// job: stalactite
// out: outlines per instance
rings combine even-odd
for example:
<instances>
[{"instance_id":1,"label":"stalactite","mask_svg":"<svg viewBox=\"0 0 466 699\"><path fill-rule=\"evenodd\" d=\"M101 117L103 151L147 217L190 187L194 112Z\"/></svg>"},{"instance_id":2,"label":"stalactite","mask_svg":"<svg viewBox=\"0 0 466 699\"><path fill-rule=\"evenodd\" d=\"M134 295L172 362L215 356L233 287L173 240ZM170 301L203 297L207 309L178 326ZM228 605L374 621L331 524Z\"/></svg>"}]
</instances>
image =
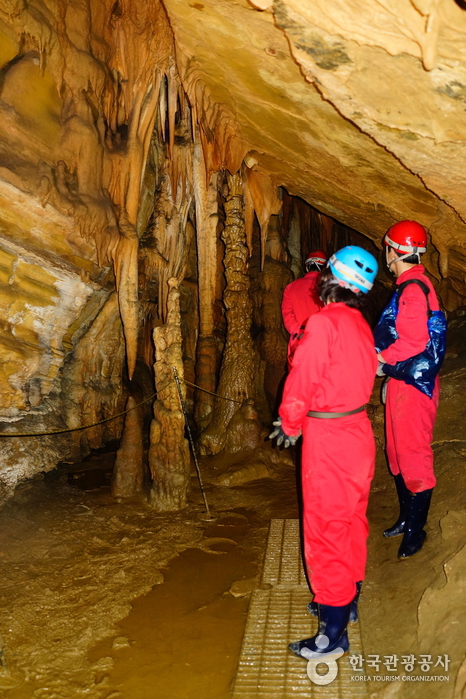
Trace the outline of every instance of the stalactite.
<instances>
[{"instance_id":1,"label":"stalactite","mask_svg":"<svg viewBox=\"0 0 466 699\"><path fill-rule=\"evenodd\" d=\"M264 173L244 167L245 182L248 192L247 196L248 204L248 225L251 226L250 219L250 205L249 201L252 201L261 229L261 269L263 269L265 257L265 247L267 236L268 226L271 215L278 214L281 208L281 201L277 195L277 189L270 178ZM248 231L247 236L249 242L251 233Z\"/></svg>"},{"instance_id":2,"label":"stalactite","mask_svg":"<svg viewBox=\"0 0 466 699\"><path fill-rule=\"evenodd\" d=\"M175 128L175 117L177 109L179 80L175 63L174 63L173 59L170 64L167 78L168 80L168 120L169 136L168 140L169 146L169 155L171 160L173 160L174 152Z\"/></svg>"},{"instance_id":3,"label":"stalactite","mask_svg":"<svg viewBox=\"0 0 466 699\"><path fill-rule=\"evenodd\" d=\"M425 18L424 27L420 30L414 22L410 27L414 38L421 48L422 60L424 68L429 71L435 68L437 54L439 34L444 18L441 11L441 0L410 0L411 3L423 18Z\"/></svg>"},{"instance_id":4,"label":"stalactite","mask_svg":"<svg viewBox=\"0 0 466 699\"><path fill-rule=\"evenodd\" d=\"M293 211L291 216L288 234L288 248L292 258L291 270L294 273L295 279L302 275L303 269L303 265L301 247L301 233L300 218L293 206Z\"/></svg>"},{"instance_id":5,"label":"stalactite","mask_svg":"<svg viewBox=\"0 0 466 699\"><path fill-rule=\"evenodd\" d=\"M243 187L242 177L239 173L227 176L228 192L225 203L226 218L222 238L225 244L225 253L224 262L227 285L224 294L224 301L227 311L227 337L222 360L220 378L217 391L220 396L242 402L253 397L254 387L254 350L250 330L252 319L252 302L249 294L250 280L248 274L248 263L249 253L246 243L244 220ZM232 417L239 407L237 403L217 398L215 402L212 421L200 437L201 450L205 453L217 454L225 445L227 428Z\"/></svg>"},{"instance_id":6,"label":"stalactite","mask_svg":"<svg viewBox=\"0 0 466 699\"><path fill-rule=\"evenodd\" d=\"M151 135L154 128L161 76L157 76L144 92L140 91L136 99L129 126L128 155L125 159L117 158L120 167L113 174L113 185L110 189L114 199L122 204L119 225L120 233L125 242L120 240L114 250L113 255L119 300L125 336L129 377L132 378L136 363L138 326L138 281L137 250L138 246L137 225L142 179L146 165ZM119 183L123 183L124 191L116 195L116 191L123 186Z\"/></svg>"},{"instance_id":7,"label":"stalactite","mask_svg":"<svg viewBox=\"0 0 466 699\"><path fill-rule=\"evenodd\" d=\"M215 391L216 377L216 342L213 336L214 326L214 310L217 268L217 237L218 211L217 174L207 177L201 143L197 141L194 147L194 190L196 213L199 304L200 319L197 352L196 381L199 386L211 392ZM213 408L213 396L202 391L196 392L195 415L196 424L202 429L208 424Z\"/></svg>"},{"instance_id":8,"label":"stalactite","mask_svg":"<svg viewBox=\"0 0 466 699\"><path fill-rule=\"evenodd\" d=\"M154 404L154 418L151 423L150 436L149 465L153 480L150 496L150 504L159 511L179 510L186 505L190 481L190 457L188 441L184 437L185 423L173 374L173 367L175 367L181 380L182 393L185 398L181 331L178 280L171 277L169 285L167 323L154 329L154 341L156 349L156 362L154 367L158 397Z\"/></svg>"},{"instance_id":9,"label":"stalactite","mask_svg":"<svg viewBox=\"0 0 466 699\"><path fill-rule=\"evenodd\" d=\"M186 61L186 56L179 54L177 58L177 64L183 86L192 108L193 116L193 135L198 125L199 136L203 151L207 178L221 170L227 170L231 173L237 173L249 149L239 130L236 114L220 103L211 95L208 86L201 80L192 61Z\"/></svg>"},{"instance_id":10,"label":"stalactite","mask_svg":"<svg viewBox=\"0 0 466 699\"><path fill-rule=\"evenodd\" d=\"M112 494L115 498L119 499L136 496L142 492L144 480L144 464L143 459L144 455L143 440L143 416L141 407L136 408L137 400L131 396L127 399L126 408L127 412L123 431L113 470L111 486Z\"/></svg>"},{"instance_id":11,"label":"stalactite","mask_svg":"<svg viewBox=\"0 0 466 699\"><path fill-rule=\"evenodd\" d=\"M273 214L270 218L268 229L268 234L265 246L265 252L266 256L278 262L283 263L288 267L291 261L291 257L282 234L280 217Z\"/></svg>"},{"instance_id":12,"label":"stalactite","mask_svg":"<svg viewBox=\"0 0 466 699\"><path fill-rule=\"evenodd\" d=\"M439 265L440 271L442 278L446 279L448 277L449 263L449 252L448 247L444 249L440 249L440 254Z\"/></svg>"},{"instance_id":13,"label":"stalactite","mask_svg":"<svg viewBox=\"0 0 466 699\"><path fill-rule=\"evenodd\" d=\"M113 255L120 313L122 321L126 347L126 353L129 379L132 378L136 364L139 319L138 314L139 305L138 300L138 239L134 227L127 221L120 219L120 235Z\"/></svg>"},{"instance_id":14,"label":"stalactite","mask_svg":"<svg viewBox=\"0 0 466 699\"><path fill-rule=\"evenodd\" d=\"M180 281L184 278L194 229L186 223L193 198L193 144L191 138L190 106L185 101L181 106L180 118L177 122L173 158L168 158L168 145L159 148L155 166L158 172L156 187L154 194L154 210L144 238L151 240L150 245L144 249L145 267L144 271L147 278L157 280L158 288L158 315L164 322L167 316L168 280L174 276Z\"/></svg>"},{"instance_id":15,"label":"stalactite","mask_svg":"<svg viewBox=\"0 0 466 699\"><path fill-rule=\"evenodd\" d=\"M443 202L439 202L437 206L438 216L436 220L430 226L429 231L433 244L439 253L438 267L442 278L445 279L448 277L450 257L450 247L455 245L455 231L457 224L455 212ZM438 277L438 272L430 262L431 248L423 260L434 277ZM448 231L448 236L444 235L446 230Z\"/></svg>"},{"instance_id":16,"label":"stalactite","mask_svg":"<svg viewBox=\"0 0 466 699\"><path fill-rule=\"evenodd\" d=\"M332 248L332 244L334 241L335 228L333 219L317 211L318 230L315 237L315 244L311 247L322 248L327 251ZM334 248L339 246L333 245Z\"/></svg>"}]
</instances>

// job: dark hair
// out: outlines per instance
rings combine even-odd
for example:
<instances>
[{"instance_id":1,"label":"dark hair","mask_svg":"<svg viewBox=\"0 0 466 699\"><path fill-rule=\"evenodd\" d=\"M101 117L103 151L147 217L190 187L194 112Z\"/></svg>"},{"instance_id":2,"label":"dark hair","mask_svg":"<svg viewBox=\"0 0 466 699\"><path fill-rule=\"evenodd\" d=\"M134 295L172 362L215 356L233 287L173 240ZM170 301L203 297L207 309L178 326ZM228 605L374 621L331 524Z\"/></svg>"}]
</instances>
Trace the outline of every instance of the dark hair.
<instances>
[{"instance_id":1,"label":"dark hair","mask_svg":"<svg viewBox=\"0 0 466 699\"><path fill-rule=\"evenodd\" d=\"M318 265L317 263L308 261L310 262L305 263L305 267L306 273L308 273L314 271L320 272L322 268L322 265Z\"/></svg>"},{"instance_id":2,"label":"dark hair","mask_svg":"<svg viewBox=\"0 0 466 699\"><path fill-rule=\"evenodd\" d=\"M329 266L326 266L321 272L318 282L317 289L321 300L326 304L333 302L340 302L345 303L348 307L353 308L361 309L366 296L361 292L356 293L340 285L338 280L333 274Z\"/></svg>"},{"instance_id":3,"label":"dark hair","mask_svg":"<svg viewBox=\"0 0 466 699\"><path fill-rule=\"evenodd\" d=\"M416 264L414 265L420 264L420 257L421 253L413 253L413 254L403 260L403 262L405 262L409 264ZM404 253L395 249L390 246L388 246L388 251L392 250L396 253L397 257L401 257Z\"/></svg>"}]
</instances>

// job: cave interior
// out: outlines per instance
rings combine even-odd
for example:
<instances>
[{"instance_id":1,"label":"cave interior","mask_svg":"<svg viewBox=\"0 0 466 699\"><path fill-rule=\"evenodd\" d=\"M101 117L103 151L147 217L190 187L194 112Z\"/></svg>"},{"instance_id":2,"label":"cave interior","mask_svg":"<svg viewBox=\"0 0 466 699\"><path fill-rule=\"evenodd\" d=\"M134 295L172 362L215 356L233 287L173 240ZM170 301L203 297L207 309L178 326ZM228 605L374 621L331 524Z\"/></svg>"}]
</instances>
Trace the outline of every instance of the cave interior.
<instances>
[{"instance_id":1,"label":"cave interior","mask_svg":"<svg viewBox=\"0 0 466 699\"><path fill-rule=\"evenodd\" d=\"M390 696L380 682L371 696L464 698L466 685L464 564L466 554L464 402L466 309L466 199L463 192L466 157L466 7L455 0L398 0L390 6L375 0L326 3L322 0L87 0L4 0L0 8L0 513L5 584L2 588L0 688L8 699L92 697L228 699L235 674L249 595L257 582L270 519L300 517L294 472L299 452L278 449L267 439L284 382L288 338L279 309L284 288L304 273L303 259L312 248L331 254L347 244L360 245L378 258L379 272L364 313L373 326L395 287L385 263L381 240L389 227L402 219L416 220L428 230L429 247L423 261L449 322L449 333L434 447L438 480L426 550L401 567L379 536L394 511L394 494L384 455L384 431L379 379L368 410L379 449L371 499L368 580L362 600L362 635L367 652L450 654L452 678L441 687L393 685ZM200 671L172 673L176 663L163 641L173 644L186 634L188 656ZM212 590L186 591L195 569L212 578ZM148 654L136 660L123 657L139 630ZM239 581L246 581L244 594L224 596ZM152 652L159 654L152 675L144 676ZM201 644L186 629L186 623L199 625ZM212 617L193 616L206 606Z\"/></svg>"}]
</instances>

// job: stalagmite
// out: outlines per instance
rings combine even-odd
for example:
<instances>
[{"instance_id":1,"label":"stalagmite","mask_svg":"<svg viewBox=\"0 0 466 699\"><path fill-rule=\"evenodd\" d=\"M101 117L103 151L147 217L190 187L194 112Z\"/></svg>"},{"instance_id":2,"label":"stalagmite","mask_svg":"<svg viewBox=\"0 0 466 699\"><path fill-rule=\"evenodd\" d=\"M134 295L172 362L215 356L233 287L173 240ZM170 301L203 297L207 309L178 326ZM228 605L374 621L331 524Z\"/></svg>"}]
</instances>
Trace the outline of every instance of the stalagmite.
<instances>
[{"instance_id":1,"label":"stalagmite","mask_svg":"<svg viewBox=\"0 0 466 699\"><path fill-rule=\"evenodd\" d=\"M142 492L144 477L144 464L143 459L144 455L143 440L143 418L141 406L136 408L137 402L131 395L127 400L126 407L127 412L123 431L113 470L111 486L113 496L118 499L135 496Z\"/></svg>"},{"instance_id":2,"label":"stalagmite","mask_svg":"<svg viewBox=\"0 0 466 699\"><path fill-rule=\"evenodd\" d=\"M252 319L252 302L249 294L250 280L248 274L248 262L249 254L246 242L243 205L243 186L241 174L227 175L228 191L225 203L226 218L222 238L225 244L225 253L224 262L227 285L224 293L227 321L227 337L222 361L220 379L217 390L222 399L217 398L214 405L213 418L208 427L200 437L201 450L205 453L217 454L224 447L226 438L226 430L231 419L241 403L254 396L254 349L250 331Z\"/></svg>"},{"instance_id":3,"label":"stalagmite","mask_svg":"<svg viewBox=\"0 0 466 699\"><path fill-rule=\"evenodd\" d=\"M175 367L181 380L182 392L185 399L184 374L182 356L182 344L178 282L176 278L170 278L169 283L167 323L154 329L154 340L156 351L156 362L154 367L158 397L154 404L154 418L151 423L150 436L149 465L153 480L149 501L154 508L160 511L178 510L186 505L190 481L190 457L188 441L184 437L185 423L173 374L173 367Z\"/></svg>"},{"instance_id":4,"label":"stalagmite","mask_svg":"<svg viewBox=\"0 0 466 699\"><path fill-rule=\"evenodd\" d=\"M196 208L197 250L198 262L199 314L200 318L197 351L196 383L211 393L215 390L216 376L216 342L213 335L214 327L214 310L217 269L217 237L218 211L217 174L207 177L201 143L197 141L194 147L194 192ZM213 396L202 391L196 393L195 414L196 423L200 429L207 427L213 407Z\"/></svg>"}]
</instances>

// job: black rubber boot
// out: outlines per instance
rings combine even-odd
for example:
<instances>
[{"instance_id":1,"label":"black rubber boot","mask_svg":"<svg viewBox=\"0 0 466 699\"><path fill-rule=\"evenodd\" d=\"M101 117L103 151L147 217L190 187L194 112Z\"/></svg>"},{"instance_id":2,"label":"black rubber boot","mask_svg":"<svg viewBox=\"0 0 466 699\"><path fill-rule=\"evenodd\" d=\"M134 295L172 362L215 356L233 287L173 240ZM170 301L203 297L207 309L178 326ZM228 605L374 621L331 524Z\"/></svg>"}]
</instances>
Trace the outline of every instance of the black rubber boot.
<instances>
[{"instance_id":1,"label":"black rubber boot","mask_svg":"<svg viewBox=\"0 0 466 699\"><path fill-rule=\"evenodd\" d=\"M388 528L383 532L383 536L389 538L404 534L407 514L413 494L407 488L404 482L403 475L399 474L394 477L398 498L399 499L400 513L398 519L392 527Z\"/></svg>"},{"instance_id":2,"label":"black rubber boot","mask_svg":"<svg viewBox=\"0 0 466 699\"><path fill-rule=\"evenodd\" d=\"M419 551L422 547L426 537L426 533L423 528L426 523L432 497L433 489L429 489L418 493L412 494L411 503L407 518L404 535L398 553L398 558L403 559L410 557Z\"/></svg>"},{"instance_id":3,"label":"black rubber boot","mask_svg":"<svg viewBox=\"0 0 466 699\"><path fill-rule=\"evenodd\" d=\"M289 644L289 649L298 656L307 660L318 657L323 654L327 655L333 651L340 653L349 651L349 642L347 634L347 626L349 618L351 603L343 606L331 606L318 604L319 620L319 632L313 637Z\"/></svg>"},{"instance_id":4,"label":"black rubber boot","mask_svg":"<svg viewBox=\"0 0 466 699\"><path fill-rule=\"evenodd\" d=\"M362 586L362 581L356 582L356 594L351 604L350 609L349 623L354 623L358 622L358 610L357 606ZM315 617L318 617L318 605L316 602L312 601L308 603L307 608L308 613Z\"/></svg>"}]
</instances>

